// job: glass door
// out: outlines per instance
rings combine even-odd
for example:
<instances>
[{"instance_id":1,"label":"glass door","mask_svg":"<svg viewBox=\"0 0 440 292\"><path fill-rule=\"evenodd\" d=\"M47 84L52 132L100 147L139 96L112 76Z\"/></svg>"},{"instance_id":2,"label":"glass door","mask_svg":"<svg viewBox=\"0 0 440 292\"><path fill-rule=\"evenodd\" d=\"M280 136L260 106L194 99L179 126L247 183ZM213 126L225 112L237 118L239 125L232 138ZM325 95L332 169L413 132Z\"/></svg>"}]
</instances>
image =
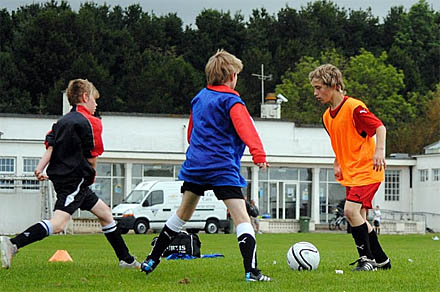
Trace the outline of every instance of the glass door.
<instances>
[{"instance_id":1,"label":"glass door","mask_svg":"<svg viewBox=\"0 0 440 292\"><path fill-rule=\"evenodd\" d=\"M279 216L279 209L278 192L278 183L273 183L271 182L269 186L270 207L270 212L271 218L277 219L281 218Z\"/></svg>"},{"instance_id":2,"label":"glass door","mask_svg":"<svg viewBox=\"0 0 440 292\"><path fill-rule=\"evenodd\" d=\"M283 219L294 219L296 218L297 210L296 212L297 206L296 208L297 200L297 184L287 183L285 184L284 185L284 214Z\"/></svg>"}]
</instances>

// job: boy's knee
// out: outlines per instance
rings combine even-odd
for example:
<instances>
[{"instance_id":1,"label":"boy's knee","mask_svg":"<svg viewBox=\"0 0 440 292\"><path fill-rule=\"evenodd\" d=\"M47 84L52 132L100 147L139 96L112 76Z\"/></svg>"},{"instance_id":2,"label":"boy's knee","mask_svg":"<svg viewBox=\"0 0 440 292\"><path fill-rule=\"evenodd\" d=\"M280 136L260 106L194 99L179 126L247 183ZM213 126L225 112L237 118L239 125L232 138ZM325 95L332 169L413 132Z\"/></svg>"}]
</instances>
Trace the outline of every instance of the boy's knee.
<instances>
[{"instance_id":1,"label":"boy's knee","mask_svg":"<svg viewBox=\"0 0 440 292\"><path fill-rule=\"evenodd\" d=\"M64 231L65 227L67 223L68 222L54 222L56 223L52 223L53 233L56 234Z\"/></svg>"}]
</instances>

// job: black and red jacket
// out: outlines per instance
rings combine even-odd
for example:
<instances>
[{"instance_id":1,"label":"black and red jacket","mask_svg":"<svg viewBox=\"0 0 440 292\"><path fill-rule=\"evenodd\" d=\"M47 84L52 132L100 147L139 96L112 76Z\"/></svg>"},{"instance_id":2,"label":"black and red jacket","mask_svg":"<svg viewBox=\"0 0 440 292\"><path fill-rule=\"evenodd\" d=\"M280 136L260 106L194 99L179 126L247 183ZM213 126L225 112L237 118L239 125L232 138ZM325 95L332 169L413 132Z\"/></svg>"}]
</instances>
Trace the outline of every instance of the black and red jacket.
<instances>
[{"instance_id":1,"label":"black and red jacket","mask_svg":"<svg viewBox=\"0 0 440 292\"><path fill-rule=\"evenodd\" d=\"M45 140L46 148L53 145L53 152L47 169L47 173L50 179L55 182L71 181L73 179L79 179L84 178L86 186L93 183L96 173L87 159L99 156L104 152L102 137L102 124L100 119L92 116L86 108L80 105L72 106L72 110L61 118L52 126L52 130L47 135Z\"/></svg>"}]
</instances>

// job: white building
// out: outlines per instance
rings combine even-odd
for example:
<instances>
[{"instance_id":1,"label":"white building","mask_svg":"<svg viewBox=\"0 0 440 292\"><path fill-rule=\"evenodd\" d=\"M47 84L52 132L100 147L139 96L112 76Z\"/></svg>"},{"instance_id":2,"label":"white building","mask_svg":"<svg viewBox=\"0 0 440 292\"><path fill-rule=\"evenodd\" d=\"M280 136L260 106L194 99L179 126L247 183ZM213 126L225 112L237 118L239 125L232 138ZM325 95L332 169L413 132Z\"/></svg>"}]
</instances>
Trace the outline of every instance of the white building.
<instances>
[{"instance_id":1,"label":"white building","mask_svg":"<svg viewBox=\"0 0 440 292\"><path fill-rule=\"evenodd\" d=\"M335 181L332 168L334 156L327 133L322 127L296 127L292 121L257 119L255 123L263 142L271 167L266 171L260 171L253 163L247 151L242 161L242 173L250 185L243 192L258 203L261 214L265 214L274 219L299 219L301 215L311 217L311 223L325 223L333 216L332 211L335 205L345 197L345 189ZM102 117L104 128L103 136L105 151L99 160L96 183L92 186L96 193L111 206L118 204L139 181L150 179L176 179L180 166L184 159L187 146L186 139L188 116L106 113ZM0 114L0 209L0 234L18 233L41 218L41 204L38 182L33 179L33 170L44 150L43 140L51 125L60 117L50 116ZM425 218L428 227L440 231L440 142L428 146L425 150L427 154L410 158L397 156L387 159L386 181L381 186L373 201L393 216L401 216L395 220L413 220L414 215ZM80 212L76 216L86 217L88 212Z\"/></svg>"}]
</instances>

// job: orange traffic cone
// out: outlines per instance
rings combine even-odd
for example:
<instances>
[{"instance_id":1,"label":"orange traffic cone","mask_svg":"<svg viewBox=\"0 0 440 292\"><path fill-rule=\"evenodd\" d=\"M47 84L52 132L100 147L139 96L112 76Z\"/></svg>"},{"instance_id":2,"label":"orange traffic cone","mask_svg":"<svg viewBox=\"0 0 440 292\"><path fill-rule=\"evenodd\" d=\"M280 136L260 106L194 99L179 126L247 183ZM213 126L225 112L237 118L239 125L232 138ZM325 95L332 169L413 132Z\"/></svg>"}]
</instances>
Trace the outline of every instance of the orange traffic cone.
<instances>
[{"instance_id":1,"label":"orange traffic cone","mask_svg":"<svg viewBox=\"0 0 440 292\"><path fill-rule=\"evenodd\" d=\"M66 250L57 250L54 254L49 260L49 262L69 262L67 261L73 262L72 258Z\"/></svg>"}]
</instances>

